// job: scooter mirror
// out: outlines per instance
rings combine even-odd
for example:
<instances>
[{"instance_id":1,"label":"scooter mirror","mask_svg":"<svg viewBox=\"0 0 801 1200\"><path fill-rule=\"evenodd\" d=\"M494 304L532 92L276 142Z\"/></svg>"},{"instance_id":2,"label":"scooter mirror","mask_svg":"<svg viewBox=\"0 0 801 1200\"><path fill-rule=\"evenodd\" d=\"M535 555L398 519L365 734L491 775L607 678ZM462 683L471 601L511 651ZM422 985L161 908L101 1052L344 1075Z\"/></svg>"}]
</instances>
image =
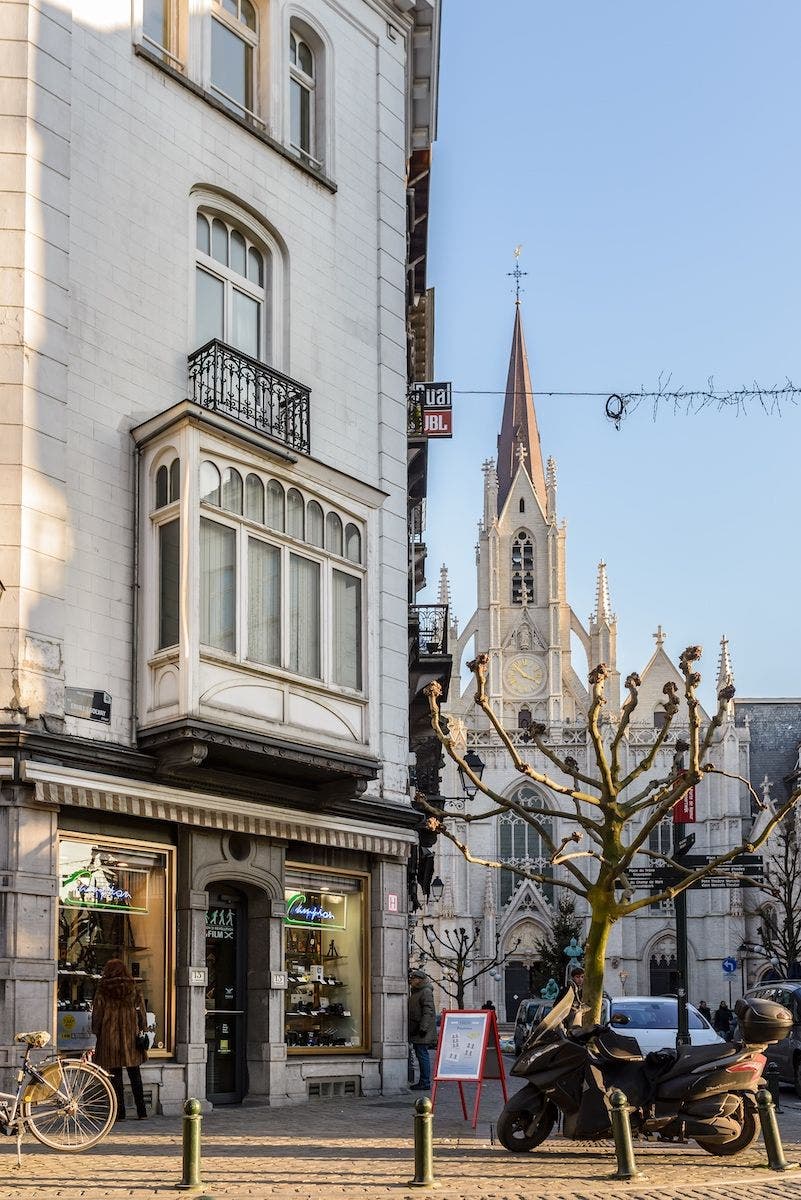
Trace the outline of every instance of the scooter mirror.
<instances>
[{"instance_id":1,"label":"scooter mirror","mask_svg":"<svg viewBox=\"0 0 801 1200\"><path fill-rule=\"evenodd\" d=\"M619 1025L624 1026L630 1023L630 1016L624 1013L618 1012L612 1015L610 1022L613 1025Z\"/></svg>"}]
</instances>

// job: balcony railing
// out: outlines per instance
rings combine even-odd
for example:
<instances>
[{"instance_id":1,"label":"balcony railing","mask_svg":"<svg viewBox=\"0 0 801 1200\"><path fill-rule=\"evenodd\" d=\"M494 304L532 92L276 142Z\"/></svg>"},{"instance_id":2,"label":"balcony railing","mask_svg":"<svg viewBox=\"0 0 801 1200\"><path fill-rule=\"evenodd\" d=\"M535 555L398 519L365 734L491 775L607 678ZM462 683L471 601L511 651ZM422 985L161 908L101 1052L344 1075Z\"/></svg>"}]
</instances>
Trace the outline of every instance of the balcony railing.
<instances>
[{"instance_id":1,"label":"balcony railing","mask_svg":"<svg viewBox=\"0 0 801 1200\"><path fill-rule=\"evenodd\" d=\"M310 389L261 362L214 339L189 355L189 396L194 403L234 418L298 451L310 453L309 408Z\"/></svg>"},{"instance_id":2,"label":"balcony railing","mask_svg":"<svg viewBox=\"0 0 801 1200\"><path fill-rule=\"evenodd\" d=\"M412 605L409 609L409 621L411 629L416 629L417 633L419 652L420 656L443 656L448 654L448 605Z\"/></svg>"}]
</instances>

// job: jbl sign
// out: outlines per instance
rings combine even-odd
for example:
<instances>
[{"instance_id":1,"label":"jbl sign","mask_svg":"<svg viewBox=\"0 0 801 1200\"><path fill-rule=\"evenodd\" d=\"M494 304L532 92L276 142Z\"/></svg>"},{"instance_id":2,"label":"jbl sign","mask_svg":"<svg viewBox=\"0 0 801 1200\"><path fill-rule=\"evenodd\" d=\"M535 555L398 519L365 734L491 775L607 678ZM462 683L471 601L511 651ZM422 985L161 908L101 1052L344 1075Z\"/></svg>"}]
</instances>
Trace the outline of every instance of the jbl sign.
<instances>
[{"instance_id":1,"label":"jbl sign","mask_svg":"<svg viewBox=\"0 0 801 1200\"><path fill-rule=\"evenodd\" d=\"M452 409L435 409L423 408L423 435L429 437L452 437Z\"/></svg>"}]
</instances>

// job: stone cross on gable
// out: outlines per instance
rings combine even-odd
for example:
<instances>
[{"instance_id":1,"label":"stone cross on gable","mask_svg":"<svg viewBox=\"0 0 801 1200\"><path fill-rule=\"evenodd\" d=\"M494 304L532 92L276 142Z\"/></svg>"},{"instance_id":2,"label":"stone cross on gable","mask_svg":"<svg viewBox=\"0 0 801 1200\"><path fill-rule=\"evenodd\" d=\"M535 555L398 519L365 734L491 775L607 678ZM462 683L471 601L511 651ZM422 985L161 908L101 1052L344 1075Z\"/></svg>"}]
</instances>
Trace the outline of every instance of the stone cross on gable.
<instances>
[{"instance_id":1,"label":"stone cross on gable","mask_svg":"<svg viewBox=\"0 0 801 1200\"><path fill-rule=\"evenodd\" d=\"M664 632L660 623L652 636L653 636L656 642L657 648L661 648L666 640L666 633Z\"/></svg>"},{"instance_id":2,"label":"stone cross on gable","mask_svg":"<svg viewBox=\"0 0 801 1200\"><path fill-rule=\"evenodd\" d=\"M522 442L518 442L515 448L515 452L517 457L519 467L525 467L525 462L528 452Z\"/></svg>"}]
</instances>

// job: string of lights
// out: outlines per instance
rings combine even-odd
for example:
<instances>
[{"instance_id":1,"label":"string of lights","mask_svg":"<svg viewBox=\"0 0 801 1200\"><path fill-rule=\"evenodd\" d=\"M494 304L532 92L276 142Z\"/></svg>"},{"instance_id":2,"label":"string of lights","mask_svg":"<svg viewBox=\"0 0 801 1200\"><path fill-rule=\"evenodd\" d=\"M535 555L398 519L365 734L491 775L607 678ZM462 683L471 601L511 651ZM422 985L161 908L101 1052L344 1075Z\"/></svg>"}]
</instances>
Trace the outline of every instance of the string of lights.
<instances>
[{"instance_id":1,"label":"string of lights","mask_svg":"<svg viewBox=\"0 0 801 1200\"><path fill-rule=\"evenodd\" d=\"M797 404L801 395L801 389L788 378L782 386L763 387L757 383L728 390L716 389L710 377L706 388L694 390L670 387L670 376L663 380L660 376L655 390L642 389L635 392L607 391L574 391L566 390L519 392L537 397L590 398L605 398L605 413L618 430L624 418L632 414L644 404L651 404L653 420L661 408L672 407L673 412L691 415L713 405L716 409L733 408L737 415L745 415L752 404L757 403L767 415L781 415L783 404ZM490 389L465 389L453 388L453 395L506 395L505 391Z\"/></svg>"}]
</instances>

